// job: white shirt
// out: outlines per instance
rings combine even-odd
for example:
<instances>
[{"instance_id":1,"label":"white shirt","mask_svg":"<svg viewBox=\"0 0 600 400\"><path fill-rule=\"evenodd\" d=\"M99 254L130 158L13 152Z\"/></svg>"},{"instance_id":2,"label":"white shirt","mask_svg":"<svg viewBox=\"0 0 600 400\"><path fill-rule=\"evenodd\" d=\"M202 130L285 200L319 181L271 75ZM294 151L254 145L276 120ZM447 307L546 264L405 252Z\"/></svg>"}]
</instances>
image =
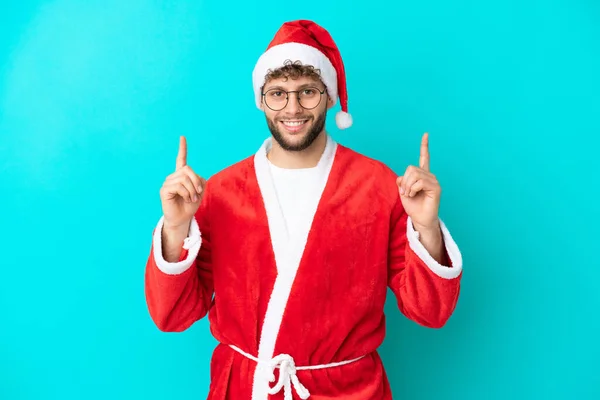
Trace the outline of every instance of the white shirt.
<instances>
[{"instance_id":1,"label":"white shirt","mask_svg":"<svg viewBox=\"0 0 600 400\"><path fill-rule=\"evenodd\" d=\"M300 221L310 218L309 211L310 197L314 195L316 189L319 184L319 171L318 167L310 168L289 169L278 167L269 162L272 176L281 209L289 232L295 230L295 228Z\"/></svg>"}]
</instances>

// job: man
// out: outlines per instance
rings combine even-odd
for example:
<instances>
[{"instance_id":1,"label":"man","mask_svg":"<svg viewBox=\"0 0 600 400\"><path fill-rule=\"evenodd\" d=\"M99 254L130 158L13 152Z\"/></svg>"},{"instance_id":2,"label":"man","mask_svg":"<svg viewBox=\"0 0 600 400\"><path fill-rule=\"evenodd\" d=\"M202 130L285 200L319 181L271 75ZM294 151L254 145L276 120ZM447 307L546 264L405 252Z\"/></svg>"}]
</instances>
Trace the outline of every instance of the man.
<instances>
[{"instance_id":1,"label":"man","mask_svg":"<svg viewBox=\"0 0 600 400\"><path fill-rule=\"evenodd\" d=\"M462 259L458 247L438 215L441 189L434 175L429 170L428 135L422 137L420 165L408 167L404 175L398 178L388 167L336 143L324 129L326 112L340 100L341 110L335 118L339 128L348 128L353 122L348 112L343 63L336 46L326 30L311 21L285 22L255 66L253 81L257 106L264 112L271 135L255 154L204 180L186 164L187 144L181 137L175 172L167 177L160 191L163 213L155 230L146 270L146 295L150 315L161 331L183 331L208 314L212 333L219 342L212 357L209 399L378 399L392 399L389 384L377 350L385 335L384 305L388 286L395 295L400 312L417 323L431 328L442 328L456 307L462 272Z\"/></svg>"}]
</instances>

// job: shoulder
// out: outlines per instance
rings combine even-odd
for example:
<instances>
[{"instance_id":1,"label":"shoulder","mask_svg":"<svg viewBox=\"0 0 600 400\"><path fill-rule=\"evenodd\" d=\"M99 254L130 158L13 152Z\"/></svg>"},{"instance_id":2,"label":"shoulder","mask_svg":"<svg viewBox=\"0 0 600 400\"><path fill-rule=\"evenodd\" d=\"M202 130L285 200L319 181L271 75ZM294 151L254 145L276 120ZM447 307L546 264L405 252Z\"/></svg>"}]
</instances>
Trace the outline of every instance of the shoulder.
<instances>
[{"instance_id":1,"label":"shoulder","mask_svg":"<svg viewBox=\"0 0 600 400\"><path fill-rule=\"evenodd\" d=\"M353 180L358 180L380 194L390 205L394 204L399 198L398 187L396 183L398 175L389 165L382 161L359 152L343 145L338 144L340 166L345 172L343 173Z\"/></svg>"},{"instance_id":2,"label":"shoulder","mask_svg":"<svg viewBox=\"0 0 600 400\"><path fill-rule=\"evenodd\" d=\"M382 177L387 177L396 176L392 168L382 161L366 155L344 145L338 144L338 147L341 155L353 164L362 168L367 168L370 173L375 173Z\"/></svg>"},{"instance_id":3,"label":"shoulder","mask_svg":"<svg viewBox=\"0 0 600 400\"><path fill-rule=\"evenodd\" d=\"M393 170L392 168L382 161L366 155L343 145L338 144L338 149L341 161L345 164L346 167L360 174L372 176L377 179L391 180L395 182L395 180L398 176Z\"/></svg>"},{"instance_id":4,"label":"shoulder","mask_svg":"<svg viewBox=\"0 0 600 400\"><path fill-rule=\"evenodd\" d=\"M246 182L254 175L254 154L230 165L210 176L207 180L207 186L212 190L218 190L223 189L235 184L241 180Z\"/></svg>"}]
</instances>

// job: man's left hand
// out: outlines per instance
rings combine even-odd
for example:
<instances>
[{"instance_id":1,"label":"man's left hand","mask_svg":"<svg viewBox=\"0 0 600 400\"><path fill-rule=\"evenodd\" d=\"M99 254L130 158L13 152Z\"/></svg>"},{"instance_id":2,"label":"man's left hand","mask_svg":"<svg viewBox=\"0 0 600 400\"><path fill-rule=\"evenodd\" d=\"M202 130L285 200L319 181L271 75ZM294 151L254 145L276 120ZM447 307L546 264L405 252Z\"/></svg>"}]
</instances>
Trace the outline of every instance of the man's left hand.
<instances>
[{"instance_id":1,"label":"man's left hand","mask_svg":"<svg viewBox=\"0 0 600 400\"><path fill-rule=\"evenodd\" d=\"M438 215L441 196L441 187L435 176L429 170L430 158L428 146L428 133L425 133L422 138L419 163L419 167L411 165L406 170L403 176L398 177L396 181L398 185L402 203L407 214L411 217L415 230L422 232L439 232L440 226Z\"/></svg>"}]
</instances>

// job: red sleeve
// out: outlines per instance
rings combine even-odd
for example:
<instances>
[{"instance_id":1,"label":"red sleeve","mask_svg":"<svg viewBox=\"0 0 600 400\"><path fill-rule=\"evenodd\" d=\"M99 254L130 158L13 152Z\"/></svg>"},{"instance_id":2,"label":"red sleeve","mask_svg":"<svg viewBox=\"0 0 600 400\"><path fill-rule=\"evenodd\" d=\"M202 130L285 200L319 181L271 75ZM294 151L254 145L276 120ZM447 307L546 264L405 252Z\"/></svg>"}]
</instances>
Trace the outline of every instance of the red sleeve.
<instances>
[{"instance_id":1,"label":"red sleeve","mask_svg":"<svg viewBox=\"0 0 600 400\"><path fill-rule=\"evenodd\" d=\"M159 329L163 331L176 332L184 331L198 320L206 316L211 306L214 289L212 272L210 238L210 221L208 207L208 190L203 197L202 202L190 226L190 235L184 242L178 263L170 263L163 259L161 245L162 217L153 233L152 244L146 267L145 280L145 288L146 302L151 318Z\"/></svg>"},{"instance_id":2,"label":"red sleeve","mask_svg":"<svg viewBox=\"0 0 600 400\"><path fill-rule=\"evenodd\" d=\"M442 221L441 224L445 249L445 264L439 264L427 251L419 240L410 220L398 198L393 211L390 231L388 275L388 283L396 298L399 309L407 318L426 327L437 328L444 326L454 311L458 300L460 289L460 282L462 275L462 259L459 249Z\"/></svg>"}]
</instances>

